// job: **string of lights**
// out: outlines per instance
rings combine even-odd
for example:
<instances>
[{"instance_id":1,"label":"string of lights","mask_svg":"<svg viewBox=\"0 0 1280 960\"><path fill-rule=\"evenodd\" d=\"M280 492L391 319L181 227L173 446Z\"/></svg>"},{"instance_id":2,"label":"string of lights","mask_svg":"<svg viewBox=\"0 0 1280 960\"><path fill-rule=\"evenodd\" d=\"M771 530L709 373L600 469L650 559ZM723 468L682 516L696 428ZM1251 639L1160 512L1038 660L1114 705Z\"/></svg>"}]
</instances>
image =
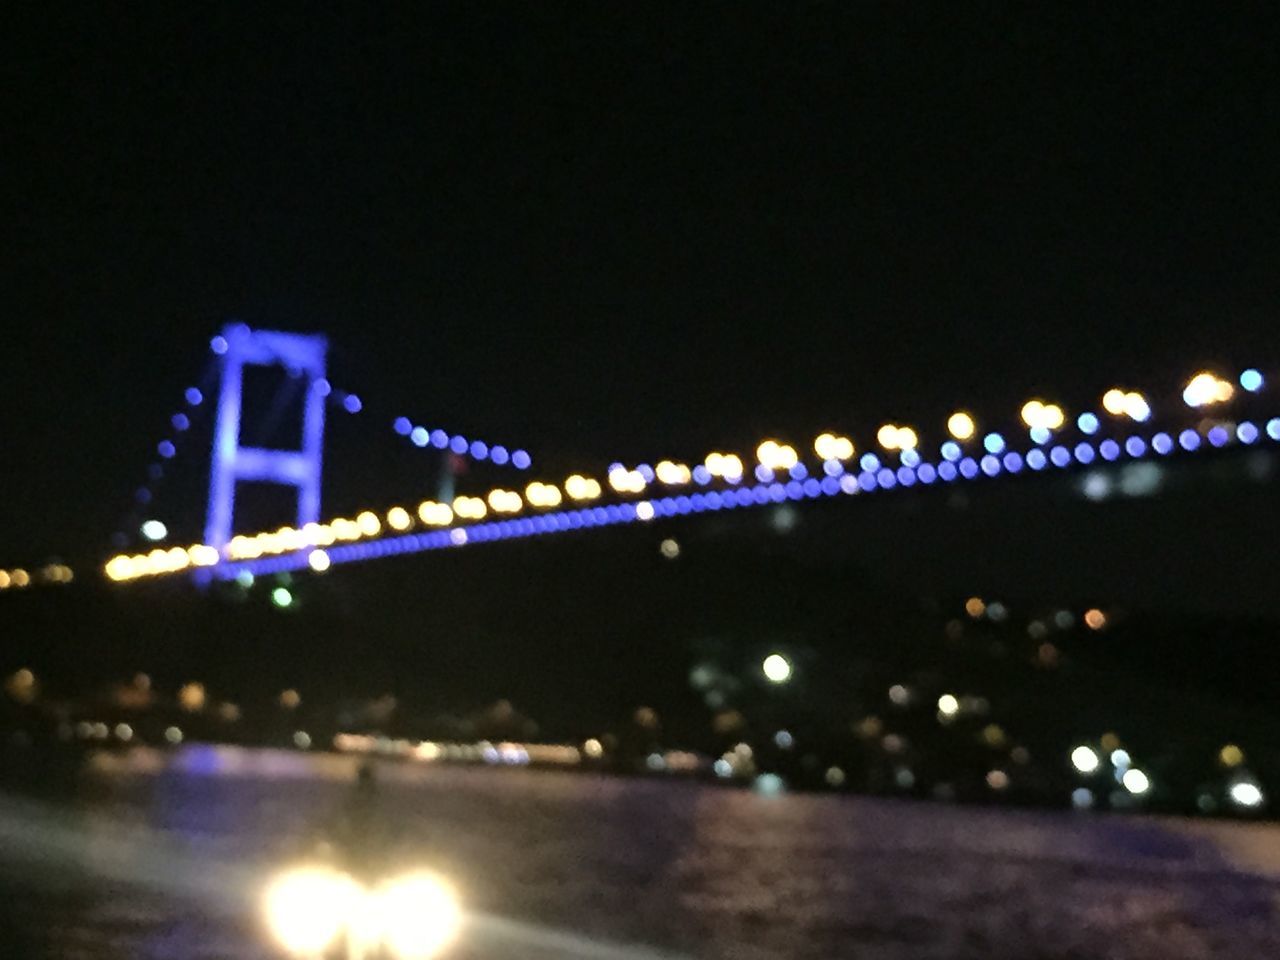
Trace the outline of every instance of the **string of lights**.
<instances>
[{"instance_id":1,"label":"string of lights","mask_svg":"<svg viewBox=\"0 0 1280 960\"><path fill-rule=\"evenodd\" d=\"M335 562L632 521L672 515L951 482L1148 457L1217 449L1234 444L1250 446L1265 438L1280 442L1280 416L1263 422L1209 416L1181 429L1127 432L1150 421L1152 411L1145 395L1117 388L1102 397L1108 425L1096 414L1085 411L1071 423L1060 406L1037 399L1023 405L1020 415L1031 445L1018 449L998 431L980 434L972 414L958 410L947 419L949 438L927 457L920 453L918 435L913 427L885 423L876 433L881 451L858 454L852 438L831 433L819 434L812 445L817 461L803 459L793 446L771 438L757 446L752 484L744 485L746 467L739 455L715 451L694 467L668 460L629 468L616 462L608 467L606 482L618 503L555 511L566 499L585 505L604 496L604 485L593 478L573 473L560 484L534 480L522 492L497 487L483 496L463 495L446 504L425 499L413 510L396 505L382 519L371 511L325 523L234 537L222 553L207 544L155 550L148 554L114 556L104 568L109 579L121 581L203 566L258 572L303 568L326 569ZM1183 400L1197 410L1230 401L1236 390L1230 382L1203 372L1190 380ZM1254 394L1263 387L1263 376L1255 370L1246 370L1239 379L1242 390ZM652 490L692 486L708 489L685 495L652 497ZM435 530L412 533L417 523Z\"/></svg>"},{"instance_id":2,"label":"string of lights","mask_svg":"<svg viewBox=\"0 0 1280 960\"><path fill-rule=\"evenodd\" d=\"M477 461L488 461L500 466L510 466L522 471L527 470L533 465L529 453L520 447L512 451L506 445L487 442L479 439L469 439L463 434L450 432L438 427L429 427L414 423L409 417L399 416L392 421L393 430L398 435L406 438L417 448L431 448L441 451L447 450L459 456L466 456Z\"/></svg>"},{"instance_id":3,"label":"string of lights","mask_svg":"<svg viewBox=\"0 0 1280 960\"><path fill-rule=\"evenodd\" d=\"M74 579L74 573L70 567L60 563L50 563L29 571L23 568L0 569L0 591L21 590L30 587L52 585L63 585L71 583Z\"/></svg>"}]
</instances>

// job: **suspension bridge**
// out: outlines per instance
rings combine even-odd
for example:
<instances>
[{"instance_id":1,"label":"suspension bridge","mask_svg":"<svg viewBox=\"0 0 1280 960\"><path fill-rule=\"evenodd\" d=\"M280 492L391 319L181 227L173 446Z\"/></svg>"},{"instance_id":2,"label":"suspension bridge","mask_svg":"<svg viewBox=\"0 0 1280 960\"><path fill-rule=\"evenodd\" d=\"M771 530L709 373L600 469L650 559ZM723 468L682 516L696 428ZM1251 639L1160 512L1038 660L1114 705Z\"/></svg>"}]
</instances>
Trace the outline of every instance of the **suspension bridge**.
<instances>
[{"instance_id":1,"label":"suspension bridge","mask_svg":"<svg viewBox=\"0 0 1280 960\"><path fill-rule=\"evenodd\" d=\"M1048 398L1030 398L1016 414L991 418L988 428L969 410L942 411L936 441L922 427L884 422L868 438L827 430L802 445L767 437L751 451L712 450L694 463L669 458L651 464L604 458L566 476L541 475L532 455L523 448L396 416L384 426L402 442L451 458L488 463L511 476L505 483L458 493L447 469L436 490L423 499L326 519L322 511L326 415L331 412L354 416L366 411L360 395L333 386L327 372L327 340L323 335L286 333L230 324L210 340L211 364L203 382L185 389L182 408L170 416L171 434L160 440L128 522L150 546L108 556L99 573L121 584L185 574L202 581L309 569L319 573L337 565L394 556L702 513L744 510L789 502L886 494L913 488L985 483L1001 477L1052 473L1137 462L1204 457L1222 449L1280 445L1280 416L1263 370L1199 371L1162 394L1117 386L1102 393L1095 408L1071 412ZM168 529L156 519L139 522L168 463L180 455L195 417L214 406L204 537L199 543L165 545ZM295 450L243 445L245 370L255 367L282 368L302 393L301 443ZM236 532L236 493L243 482L263 482L291 488L297 494L294 523L272 530ZM61 563L0 570L0 591L72 582L73 571Z\"/></svg>"}]
</instances>

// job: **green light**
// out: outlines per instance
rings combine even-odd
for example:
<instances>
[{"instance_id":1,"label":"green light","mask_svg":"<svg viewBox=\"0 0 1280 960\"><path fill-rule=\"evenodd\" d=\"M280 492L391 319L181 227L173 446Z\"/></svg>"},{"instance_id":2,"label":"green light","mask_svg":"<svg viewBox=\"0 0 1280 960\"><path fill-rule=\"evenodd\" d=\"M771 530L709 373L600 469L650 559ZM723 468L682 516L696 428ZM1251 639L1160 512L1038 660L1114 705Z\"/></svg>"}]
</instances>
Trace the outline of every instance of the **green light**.
<instances>
[{"instance_id":1,"label":"green light","mask_svg":"<svg viewBox=\"0 0 1280 960\"><path fill-rule=\"evenodd\" d=\"M277 587L272 592L271 596L273 604L280 608L287 608L293 603L293 597L290 591L284 587Z\"/></svg>"},{"instance_id":2,"label":"green light","mask_svg":"<svg viewBox=\"0 0 1280 960\"><path fill-rule=\"evenodd\" d=\"M253 573L247 570L243 570L236 574L236 582L242 587L247 589L253 586L255 580Z\"/></svg>"}]
</instances>

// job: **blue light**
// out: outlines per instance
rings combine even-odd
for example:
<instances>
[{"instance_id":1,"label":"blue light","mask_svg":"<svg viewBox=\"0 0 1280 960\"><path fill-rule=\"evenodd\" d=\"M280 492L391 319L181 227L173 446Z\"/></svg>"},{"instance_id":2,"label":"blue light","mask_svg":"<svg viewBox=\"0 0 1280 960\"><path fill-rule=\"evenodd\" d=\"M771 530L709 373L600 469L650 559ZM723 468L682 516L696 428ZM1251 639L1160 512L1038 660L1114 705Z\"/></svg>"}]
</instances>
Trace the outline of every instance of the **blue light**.
<instances>
[{"instance_id":1,"label":"blue light","mask_svg":"<svg viewBox=\"0 0 1280 960\"><path fill-rule=\"evenodd\" d=\"M173 443L167 439L161 441L157 446L157 453L163 458L168 459L173 457L176 453L176 449Z\"/></svg>"},{"instance_id":2,"label":"blue light","mask_svg":"<svg viewBox=\"0 0 1280 960\"><path fill-rule=\"evenodd\" d=\"M429 434L425 427L419 426L412 428L409 435L412 443L418 447L425 447L429 441Z\"/></svg>"},{"instance_id":3,"label":"blue light","mask_svg":"<svg viewBox=\"0 0 1280 960\"><path fill-rule=\"evenodd\" d=\"M720 509L723 503L724 499L718 492L711 491L704 495L707 506L712 510L716 510Z\"/></svg>"},{"instance_id":4,"label":"blue light","mask_svg":"<svg viewBox=\"0 0 1280 960\"><path fill-rule=\"evenodd\" d=\"M152 496L151 491L144 487L138 489L135 493L135 500L141 504L146 504L150 503Z\"/></svg>"},{"instance_id":5,"label":"blue light","mask_svg":"<svg viewBox=\"0 0 1280 960\"><path fill-rule=\"evenodd\" d=\"M312 388L319 397L328 397L332 390L330 382L324 378L318 378L312 382Z\"/></svg>"},{"instance_id":6,"label":"blue light","mask_svg":"<svg viewBox=\"0 0 1280 960\"><path fill-rule=\"evenodd\" d=\"M989 454L999 454L1004 450L1005 446L1004 438L998 433L989 433L984 439L983 445Z\"/></svg>"},{"instance_id":7,"label":"blue light","mask_svg":"<svg viewBox=\"0 0 1280 960\"><path fill-rule=\"evenodd\" d=\"M844 473L845 469L843 463L837 460L826 460L823 465L823 470L825 475L830 478L838 477Z\"/></svg>"},{"instance_id":8,"label":"blue light","mask_svg":"<svg viewBox=\"0 0 1280 960\"><path fill-rule=\"evenodd\" d=\"M159 480L163 475L163 468L160 464L154 463L148 466L148 477L152 480Z\"/></svg>"},{"instance_id":9,"label":"blue light","mask_svg":"<svg viewBox=\"0 0 1280 960\"><path fill-rule=\"evenodd\" d=\"M512 455L512 461L513 466L520 470L524 470L529 468L531 464L531 459L529 454L522 449L518 449Z\"/></svg>"},{"instance_id":10,"label":"blue light","mask_svg":"<svg viewBox=\"0 0 1280 960\"><path fill-rule=\"evenodd\" d=\"M931 463L922 463L917 469L917 475L921 483L928 485L934 482L937 477L937 470Z\"/></svg>"},{"instance_id":11,"label":"blue light","mask_svg":"<svg viewBox=\"0 0 1280 960\"><path fill-rule=\"evenodd\" d=\"M1128 438L1125 443L1125 451L1132 457L1137 458L1143 456L1147 449L1145 441L1140 437L1135 435Z\"/></svg>"},{"instance_id":12,"label":"blue light","mask_svg":"<svg viewBox=\"0 0 1280 960\"><path fill-rule=\"evenodd\" d=\"M449 445L449 435L443 430L438 428L431 431L430 437L430 441L433 447L437 449L446 449Z\"/></svg>"},{"instance_id":13,"label":"blue light","mask_svg":"<svg viewBox=\"0 0 1280 960\"><path fill-rule=\"evenodd\" d=\"M471 443L470 448L470 456L477 460L483 460L487 458L489 453L489 448L483 441L477 440Z\"/></svg>"},{"instance_id":14,"label":"blue light","mask_svg":"<svg viewBox=\"0 0 1280 960\"><path fill-rule=\"evenodd\" d=\"M344 409L349 413L354 414L360 412L362 405L360 399L355 394L347 394L343 401Z\"/></svg>"},{"instance_id":15,"label":"blue light","mask_svg":"<svg viewBox=\"0 0 1280 960\"><path fill-rule=\"evenodd\" d=\"M903 465L914 468L919 464L921 459L919 453L913 448L901 451L900 460Z\"/></svg>"},{"instance_id":16,"label":"blue light","mask_svg":"<svg viewBox=\"0 0 1280 960\"><path fill-rule=\"evenodd\" d=\"M210 341L210 347L213 353L217 355L222 355L226 353L229 346L226 338L220 335L215 335Z\"/></svg>"},{"instance_id":17,"label":"blue light","mask_svg":"<svg viewBox=\"0 0 1280 960\"><path fill-rule=\"evenodd\" d=\"M1266 426L1267 435L1273 440L1280 441L1280 417L1270 419Z\"/></svg>"},{"instance_id":18,"label":"blue light","mask_svg":"<svg viewBox=\"0 0 1280 960\"><path fill-rule=\"evenodd\" d=\"M1064 468L1070 464L1071 460L1071 455L1069 450L1065 446L1059 445L1053 447L1050 452L1050 460L1052 464L1060 468Z\"/></svg>"},{"instance_id":19,"label":"blue light","mask_svg":"<svg viewBox=\"0 0 1280 960\"><path fill-rule=\"evenodd\" d=\"M468 448L468 441L463 435L455 435L450 438L449 444L449 448L453 453L461 455L467 452Z\"/></svg>"},{"instance_id":20,"label":"blue light","mask_svg":"<svg viewBox=\"0 0 1280 960\"><path fill-rule=\"evenodd\" d=\"M803 480L809 475L806 466L802 463L798 462L789 469L789 476L794 480Z\"/></svg>"},{"instance_id":21,"label":"blue light","mask_svg":"<svg viewBox=\"0 0 1280 960\"><path fill-rule=\"evenodd\" d=\"M830 496L836 495L841 489L841 481L833 477L826 477L821 482L819 486L823 494Z\"/></svg>"},{"instance_id":22,"label":"blue light","mask_svg":"<svg viewBox=\"0 0 1280 960\"><path fill-rule=\"evenodd\" d=\"M1004 468L1011 473L1017 473L1023 468L1023 459L1016 451L1010 451L1004 455L1003 460Z\"/></svg>"},{"instance_id":23,"label":"blue light","mask_svg":"<svg viewBox=\"0 0 1280 960\"><path fill-rule=\"evenodd\" d=\"M1042 445L1048 442L1051 438L1052 434L1049 429L1042 427L1033 427L1029 434L1032 441L1038 445Z\"/></svg>"},{"instance_id":24,"label":"blue light","mask_svg":"<svg viewBox=\"0 0 1280 960\"><path fill-rule=\"evenodd\" d=\"M941 446L940 450L941 454L945 460L952 462L958 461L963 456L961 446L953 441L946 441Z\"/></svg>"},{"instance_id":25,"label":"blue light","mask_svg":"<svg viewBox=\"0 0 1280 960\"><path fill-rule=\"evenodd\" d=\"M758 464L753 472L757 480L762 483L767 483L772 482L774 478L774 474L772 470L762 464Z\"/></svg>"},{"instance_id":26,"label":"blue light","mask_svg":"<svg viewBox=\"0 0 1280 960\"><path fill-rule=\"evenodd\" d=\"M1095 458L1095 450L1091 444L1082 441L1075 446L1074 453L1075 458L1082 464L1090 464Z\"/></svg>"},{"instance_id":27,"label":"blue light","mask_svg":"<svg viewBox=\"0 0 1280 960\"><path fill-rule=\"evenodd\" d=\"M192 406L197 406L201 404L203 399L201 391L195 387L190 387L186 389L184 396L187 403Z\"/></svg>"},{"instance_id":28,"label":"blue light","mask_svg":"<svg viewBox=\"0 0 1280 960\"><path fill-rule=\"evenodd\" d=\"M1181 432L1179 436L1179 443L1186 451L1192 451L1198 448L1200 444L1200 437L1194 430L1188 429Z\"/></svg>"},{"instance_id":29,"label":"blue light","mask_svg":"<svg viewBox=\"0 0 1280 960\"><path fill-rule=\"evenodd\" d=\"M1245 444L1251 444L1257 441L1259 436L1259 432L1257 428L1253 423L1247 421L1240 424L1237 428L1236 434L1239 441Z\"/></svg>"},{"instance_id":30,"label":"blue light","mask_svg":"<svg viewBox=\"0 0 1280 960\"><path fill-rule=\"evenodd\" d=\"M874 472L880 468L880 460L875 454L868 452L861 457L859 462L862 470L865 471Z\"/></svg>"},{"instance_id":31,"label":"blue light","mask_svg":"<svg viewBox=\"0 0 1280 960\"><path fill-rule=\"evenodd\" d=\"M892 489L896 484L896 478L892 469L885 467L876 472L876 484L883 489Z\"/></svg>"},{"instance_id":32,"label":"blue light","mask_svg":"<svg viewBox=\"0 0 1280 960\"><path fill-rule=\"evenodd\" d=\"M172 416L171 421L172 425L177 432L182 432L188 429L190 425L189 417L182 413L177 413Z\"/></svg>"},{"instance_id":33,"label":"blue light","mask_svg":"<svg viewBox=\"0 0 1280 960\"><path fill-rule=\"evenodd\" d=\"M407 436L412 432L413 426L410 420L406 417L401 416L396 418L393 424L393 429L398 435Z\"/></svg>"},{"instance_id":34,"label":"blue light","mask_svg":"<svg viewBox=\"0 0 1280 960\"><path fill-rule=\"evenodd\" d=\"M877 485L875 475L869 471L865 471L858 475L858 485L861 490L865 492L871 492L875 490Z\"/></svg>"},{"instance_id":35,"label":"blue light","mask_svg":"<svg viewBox=\"0 0 1280 960\"><path fill-rule=\"evenodd\" d=\"M1161 432L1155 435L1152 439L1151 445L1154 451L1160 455L1167 455L1173 448L1173 443L1171 438L1167 433Z\"/></svg>"},{"instance_id":36,"label":"blue light","mask_svg":"<svg viewBox=\"0 0 1280 960\"><path fill-rule=\"evenodd\" d=\"M766 493L768 498L776 503L783 502L787 497L786 487L781 482L776 482L768 486Z\"/></svg>"},{"instance_id":37,"label":"blue light","mask_svg":"<svg viewBox=\"0 0 1280 960\"><path fill-rule=\"evenodd\" d=\"M1229 442L1230 436L1224 427L1219 425L1213 427L1208 434L1208 439L1211 445L1217 448L1221 448Z\"/></svg>"},{"instance_id":38,"label":"blue light","mask_svg":"<svg viewBox=\"0 0 1280 960\"><path fill-rule=\"evenodd\" d=\"M1115 461L1120 455L1120 447L1118 443L1111 439L1105 439L1099 445L1098 450L1103 459L1109 461Z\"/></svg>"},{"instance_id":39,"label":"blue light","mask_svg":"<svg viewBox=\"0 0 1280 960\"><path fill-rule=\"evenodd\" d=\"M1026 459L1027 465L1033 470L1038 471L1044 469L1047 463L1047 458L1044 452L1039 449L1034 449L1028 452Z\"/></svg>"},{"instance_id":40,"label":"blue light","mask_svg":"<svg viewBox=\"0 0 1280 960\"><path fill-rule=\"evenodd\" d=\"M794 500L798 500L804 498L804 491L803 486L799 481L791 480L785 486L785 491L788 498Z\"/></svg>"},{"instance_id":41,"label":"blue light","mask_svg":"<svg viewBox=\"0 0 1280 960\"><path fill-rule=\"evenodd\" d=\"M490 451L490 459L493 463L501 466L509 462L510 456L505 447L500 445L495 445Z\"/></svg>"},{"instance_id":42,"label":"blue light","mask_svg":"<svg viewBox=\"0 0 1280 960\"><path fill-rule=\"evenodd\" d=\"M1089 411L1081 414L1077 419L1077 425L1080 430L1087 435L1092 435L1096 433L1099 428L1100 424L1098 417Z\"/></svg>"},{"instance_id":43,"label":"blue light","mask_svg":"<svg viewBox=\"0 0 1280 960\"><path fill-rule=\"evenodd\" d=\"M979 474L979 468L977 462L971 457L966 457L959 463L959 470L961 475L966 479L973 479Z\"/></svg>"},{"instance_id":44,"label":"blue light","mask_svg":"<svg viewBox=\"0 0 1280 960\"><path fill-rule=\"evenodd\" d=\"M1000 461L996 456L988 454L982 457L980 464L981 469L984 474L990 477L998 475L1001 471Z\"/></svg>"},{"instance_id":45,"label":"blue light","mask_svg":"<svg viewBox=\"0 0 1280 960\"><path fill-rule=\"evenodd\" d=\"M692 473L693 480L700 485L707 485L712 479L710 472L704 465L700 464L693 468Z\"/></svg>"},{"instance_id":46,"label":"blue light","mask_svg":"<svg viewBox=\"0 0 1280 960\"><path fill-rule=\"evenodd\" d=\"M911 487L916 481L916 474L914 470L907 466L900 466L896 473L897 480L903 487Z\"/></svg>"},{"instance_id":47,"label":"blue light","mask_svg":"<svg viewBox=\"0 0 1280 960\"><path fill-rule=\"evenodd\" d=\"M948 460L938 465L938 476L945 482L950 482L955 480L957 475L957 469L954 463Z\"/></svg>"},{"instance_id":48,"label":"blue light","mask_svg":"<svg viewBox=\"0 0 1280 960\"><path fill-rule=\"evenodd\" d=\"M641 463L635 469L642 477L646 483L652 483L656 477L653 469L650 465Z\"/></svg>"},{"instance_id":49,"label":"blue light","mask_svg":"<svg viewBox=\"0 0 1280 960\"><path fill-rule=\"evenodd\" d=\"M1261 389L1264 383L1264 379L1261 373L1257 369L1249 368L1242 372L1239 379L1240 386L1248 392L1256 392Z\"/></svg>"},{"instance_id":50,"label":"blue light","mask_svg":"<svg viewBox=\"0 0 1280 960\"><path fill-rule=\"evenodd\" d=\"M851 495L859 490L857 478L851 474L844 474L839 481L839 490L847 495Z\"/></svg>"}]
</instances>

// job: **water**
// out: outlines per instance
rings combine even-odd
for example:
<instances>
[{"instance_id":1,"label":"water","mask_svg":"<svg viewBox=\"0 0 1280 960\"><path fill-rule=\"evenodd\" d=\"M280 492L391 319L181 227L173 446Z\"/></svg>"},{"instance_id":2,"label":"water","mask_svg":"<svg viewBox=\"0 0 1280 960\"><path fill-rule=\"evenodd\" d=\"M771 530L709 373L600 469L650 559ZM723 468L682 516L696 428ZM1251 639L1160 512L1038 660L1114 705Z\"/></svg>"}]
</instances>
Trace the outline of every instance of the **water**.
<instances>
[{"instance_id":1,"label":"water","mask_svg":"<svg viewBox=\"0 0 1280 960\"><path fill-rule=\"evenodd\" d=\"M823 795L762 796L715 786L516 770L386 767L380 778L383 804L398 826L402 858L436 867L455 880L472 912L458 956L481 958L606 957L631 960L659 957L768 958L1123 960L1280 956L1280 828L954 807ZM146 751L95 761L68 799L38 802L0 795L0 940L3 956L96 960L272 957L258 925L254 897L273 869L289 861L349 788L354 762L342 757L195 748L168 757Z\"/></svg>"}]
</instances>

